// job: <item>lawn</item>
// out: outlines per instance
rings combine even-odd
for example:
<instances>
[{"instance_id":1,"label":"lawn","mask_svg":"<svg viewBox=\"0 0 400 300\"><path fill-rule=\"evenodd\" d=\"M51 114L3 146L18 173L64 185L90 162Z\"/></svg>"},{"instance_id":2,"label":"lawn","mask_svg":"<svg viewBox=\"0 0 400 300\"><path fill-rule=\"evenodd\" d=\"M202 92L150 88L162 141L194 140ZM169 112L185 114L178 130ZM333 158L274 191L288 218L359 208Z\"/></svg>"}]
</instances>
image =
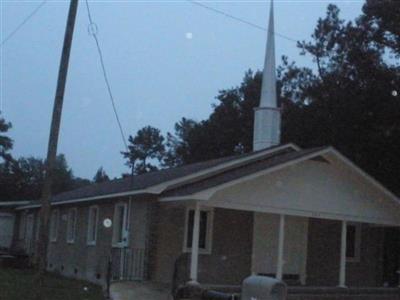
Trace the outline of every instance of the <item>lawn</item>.
<instances>
[{"instance_id":1,"label":"lawn","mask_svg":"<svg viewBox=\"0 0 400 300\"><path fill-rule=\"evenodd\" d=\"M50 274L45 277L44 292L44 297L40 300L104 300L101 287L84 281L69 279L59 276ZM33 284L34 270L3 269L0 268L0 300L34 300L34 288Z\"/></svg>"}]
</instances>

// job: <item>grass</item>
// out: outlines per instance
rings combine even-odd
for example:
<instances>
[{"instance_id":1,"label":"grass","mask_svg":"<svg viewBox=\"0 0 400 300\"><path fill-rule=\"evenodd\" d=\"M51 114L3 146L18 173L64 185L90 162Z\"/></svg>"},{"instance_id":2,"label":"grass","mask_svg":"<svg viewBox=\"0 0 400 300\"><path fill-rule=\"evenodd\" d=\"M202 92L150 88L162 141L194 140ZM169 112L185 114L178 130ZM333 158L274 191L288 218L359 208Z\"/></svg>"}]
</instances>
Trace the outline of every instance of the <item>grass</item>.
<instances>
[{"instance_id":1,"label":"grass","mask_svg":"<svg viewBox=\"0 0 400 300\"><path fill-rule=\"evenodd\" d=\"M58 275L47 274L44 283L44 294L42 300L104 300L104 299L101 287L84 281L65 278ZM0 300L34 300L34 292L35 288L33 285L34 271L32 270L8 269L0 268Z\"/></svg>"}]
</instances>

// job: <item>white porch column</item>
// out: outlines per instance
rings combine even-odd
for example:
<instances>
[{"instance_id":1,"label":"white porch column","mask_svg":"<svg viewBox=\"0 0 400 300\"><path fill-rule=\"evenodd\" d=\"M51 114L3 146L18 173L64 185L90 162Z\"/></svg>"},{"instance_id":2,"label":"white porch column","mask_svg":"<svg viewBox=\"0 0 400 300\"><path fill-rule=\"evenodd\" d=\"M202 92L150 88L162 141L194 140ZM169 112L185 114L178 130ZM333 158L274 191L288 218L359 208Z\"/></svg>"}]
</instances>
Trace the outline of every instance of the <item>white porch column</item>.
<instances>
[{"instance_id":1,"label":"white porch column","mask_svg":"<svg viewBox=\"0 0 400 300\"><path fill-rule=\"evenodd\" d=\"M284 255L284 245L285 225L285 215L281 214L280 216L279 225L278 248L277 269L276 276L277 280L282 280L283 276Z\"/></svg>"},{"instance_id":2,"label":"white porch column","mask_svg":"<svg viewBox=\"0 0 400 300\"><path fill-rule=\"evenodd\" d=\"M196 202L194 214L193 232L192 237L191 258L190 279L191 279L190 283L197 283L198 275L198 261L199 245L199 241L200 219L200 206L198 202Z\"/></svg>"},{"instance_id":3,"label":"white porch column","mask_svg":"<svg viewBox=\"0 0 400 300\"><path fill-rule=\"evenodd\" d=\"M341 244L340 263L339 285L339 287L345 288L346 286L346 258L347 238L347 222L342 220Z\"/></svg>"}]
</instances>

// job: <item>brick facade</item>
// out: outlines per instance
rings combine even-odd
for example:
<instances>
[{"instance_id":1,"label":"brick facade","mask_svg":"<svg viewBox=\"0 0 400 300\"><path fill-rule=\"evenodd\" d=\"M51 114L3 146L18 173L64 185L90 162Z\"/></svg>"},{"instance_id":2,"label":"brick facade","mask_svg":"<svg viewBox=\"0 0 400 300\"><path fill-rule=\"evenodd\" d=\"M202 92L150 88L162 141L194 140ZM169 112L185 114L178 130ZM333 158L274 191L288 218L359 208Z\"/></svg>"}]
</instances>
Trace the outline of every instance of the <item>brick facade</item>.
<instances>
[{"instance_id":1,"label":"brick facade","mask_svg":"<svg viewBox=\"0 0 400 300\"><path fill-rule=\"evenodd\" d=\"M317 219L310 219L309 228L308 250L307 263L307 285L322 286L338 286L341 236L341 223L338 221L332 221ZM361 250L359 262L347 262L346 268L346 281L348 286L382 286L382 271L383 263L382 250L383 244L382 240L383 236L383 228L373 227L363 224L361 236Z\"/></svg>"},{"instance_id":2,"label":"brick facade","mask_svg":"<svg viewBox=\"0 0 400 300\"><path fill-rule=\"evenodd\" d=\"M127 197L119 200L104 200L100 202L57 206L60 214L57 242L49 242L48 265L50 270L59 272L63 275L85 279L102 284L105 279L107 263L110 254L112 242L112 228L105 228L101 222L106 218L113 220L115 204L120 201L128 202ZM184 253L184 240L186 207L184 204L155 202L152 198L132 201L131 224L130 247L145 248L145 271L146 279L164 283L172 283L175 261L180 258L179 270L181 279L189 280L190 253ZM211 254L199 254L199 281L205 284L228 285L239 285L251 272L253 225L253 212L214 208ZM307 260L307 286L336 286L338 282L341 225L339 221L332 221L316 219L310 219L309 224ZM362 230L360 262L347 263L347 282L349 286L382 286L383 270L383 228L363 225ZM96 246L87 245L88 209L93 204L99 205L99 220ZM77 207L77 231L74 243L67 243L66 238L68 209ZM35 233L37 224L36 211L29 211L35 213ZM18 236L18 221L15 228Z\"/></svg>"},{"instance_id":3,"label":"brick facade","mask_svg":"<svg viewBox=\"0 0 400 300\"><path fill-rule=\"evenodd\" d=\"M250 275L251 269L252 238L253 218L253 214L249 212L221 209L214 209L212 248L211 254L200 254L199 259L199 282L207 284L223 284L232 285L239 284L245 277ZM155 259L155 264L152 279L156 281L169 283L172 279L175 261L183 254L183 248L186 207L182 205L174 205L162 204L159 208L159 216L157 230L157 239ZM185 271L185 275L188 279L190 253L182 260L185 266L180 269Z\"/></svg>"}]
</instances>

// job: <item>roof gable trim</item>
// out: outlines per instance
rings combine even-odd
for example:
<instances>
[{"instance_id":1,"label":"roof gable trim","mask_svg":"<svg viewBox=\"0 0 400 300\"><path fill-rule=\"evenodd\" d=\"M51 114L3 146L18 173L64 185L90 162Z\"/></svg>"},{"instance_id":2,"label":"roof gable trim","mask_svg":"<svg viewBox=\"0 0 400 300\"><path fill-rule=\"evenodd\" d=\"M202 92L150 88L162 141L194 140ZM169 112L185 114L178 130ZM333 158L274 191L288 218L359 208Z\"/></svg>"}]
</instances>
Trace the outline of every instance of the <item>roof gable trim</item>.
<instances>
[{"instance_id":1,"label":"roof gable trim","mask_svg":"<svg viewBox=\"0 0 400 300\"><path fill-rule=\"evenodd\" d=\"M163 202L188 200L190 197L190 200L201 200L205 201L210 199L217 191L224 189L242 182L247 181L272 172L282 169L301 162L307 160L326 154L331 153L337 157L351 168L353 169L365 179L377 188L386 195L397 204L400 205L400 201L398 197L390 191L380 183L357 166L347 158L332 147L328 147L321 150L287 162L278 165L231 181L212 187L203 190L198 192L191 195L181 196L163 197L159 200Z\"/></svg>"},{"instance_id":2,"label":"roof gable trim","mask_svg":"<svg viewBox=\"0 0 400 300\"><path fill-rule=\"evenodd\" d=\"M259 158L267 154L270 154L287 148L291 148L297 151L301 150L298 146L292 143L291 143L276 147L272 149L261 151L253 155L250 155L244 158L240 159L236 159L204 170L182 177L159 184L148 188L148 190L154 193L160 194L168 188L173 188L178 186L182 184L186 184L192 181L200 179L207 176L212 175L217 172L225 170L231 167L235 167L237 166Z\"/></svg>"},{"instance_id":3,"label":"roof gable trim","mask_svg":"<svg viewBox=\"0 0 400 300\"><path fill-rule=\"evenodd\" d=\"M73 199L51 203L52 206L55 206L65 204L84 202L94 201L113 198L126 196L130 196L142 194L153 194L152 192L145 189L146 190L141 190L125 192L119 193L109 194L98 196L89 197ZM18 207L17 210L20 210L32 208L37 208L41 206L41 204L30 204L32 205L21 206L23 207Z\"/></svg>"},{"instance_id":4,"label":"roof gable trim","mask_svg":"<svg viewBox=\"0 0 400 300\"><path fill-rule=\"evenodd\" d=\"M349 167L353 169L360 175L370 183L398 204L400 204L400 199L392 192L384 186L380 182L364 171L350 160L334 148L330 146L329 150L335 155L345 164L349 166Z\"/></svg>"}]
</instances>

